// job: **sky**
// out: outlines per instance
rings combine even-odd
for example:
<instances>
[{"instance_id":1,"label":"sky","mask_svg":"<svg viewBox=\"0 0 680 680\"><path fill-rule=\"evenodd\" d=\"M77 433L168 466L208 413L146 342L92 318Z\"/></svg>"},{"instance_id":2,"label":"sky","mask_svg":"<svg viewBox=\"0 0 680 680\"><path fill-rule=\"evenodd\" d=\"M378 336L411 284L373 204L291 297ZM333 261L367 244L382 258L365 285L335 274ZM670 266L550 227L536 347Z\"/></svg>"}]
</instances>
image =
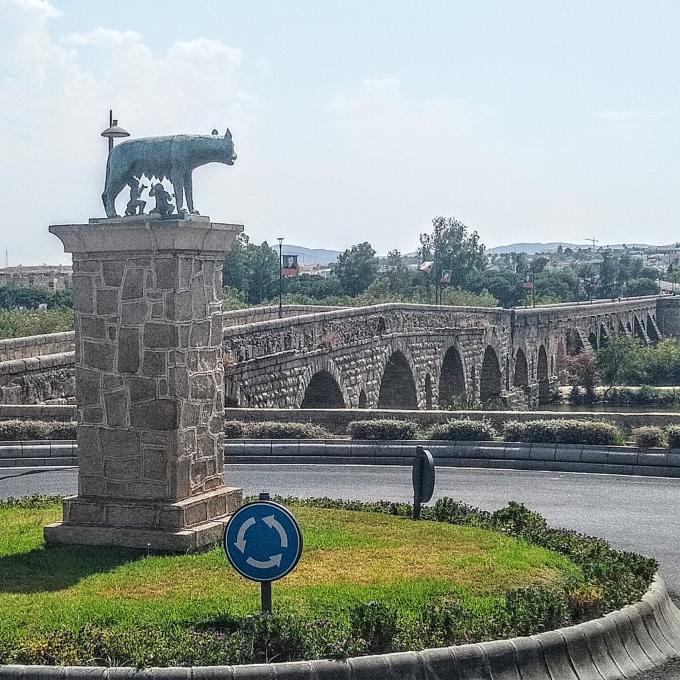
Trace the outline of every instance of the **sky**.
<instances>
[{"instance_id":1,"label":"sky","mask_svg":"<svg viewBox=\"0 0 680 680\"><path fill-rule=\"evenodd\" d=\"M435 215L454 216L477 230L488 247L520 241L625 242L669 243L680 239L680 138L678 134L680 107L680 4L673 0L549 0L408 0L247 0L165 0L161 3L120 0L106 3L89 0L0 0L0 260L8 250L10 265L69 262L48 224L81 222L104 215L101 203L107 148L99 133L107 126L109 108L133 137L232 130L238 159L234 166L210 164L194 172L195 207L218 222L242 223L253 240L339 249L368 239L379 253L413 251ZM126 191L118 200L119 212L123 211Z\"/></svg>"}]
</instances>

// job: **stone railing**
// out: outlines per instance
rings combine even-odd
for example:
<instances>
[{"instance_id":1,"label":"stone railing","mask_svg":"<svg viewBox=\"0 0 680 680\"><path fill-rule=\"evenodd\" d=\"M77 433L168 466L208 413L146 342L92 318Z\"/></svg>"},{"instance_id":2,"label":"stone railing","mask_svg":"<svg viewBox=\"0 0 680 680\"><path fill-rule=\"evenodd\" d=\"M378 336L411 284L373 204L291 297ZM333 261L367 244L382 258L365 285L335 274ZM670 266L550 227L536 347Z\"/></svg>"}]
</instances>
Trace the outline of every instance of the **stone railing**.
<instances>
[{"instance_id":1,"label":"stone railing","mask_svg":"<svg viewBox=\"0 0 680 680\"><path fill-rule=\"evenodd\" d=\"M0 362L73 351L75 335L73 331L64 332L0 340Z\"/></svg>"},{"instance_id":2,"label":"stone railing","mask_svg":"<svg viewBox=\"0 0 680 680\"><path fill-rule=\"evenodd\" d=\"M223 313L223 322L225 326L235 326L266 321L273 319L278 319L278 306L267 306L263 307L254 307L236 310L231 310ZM315 305L283 305L282 310L283 318L287 318L341 309L333 306Z\"/></svg>"}]
</instances>

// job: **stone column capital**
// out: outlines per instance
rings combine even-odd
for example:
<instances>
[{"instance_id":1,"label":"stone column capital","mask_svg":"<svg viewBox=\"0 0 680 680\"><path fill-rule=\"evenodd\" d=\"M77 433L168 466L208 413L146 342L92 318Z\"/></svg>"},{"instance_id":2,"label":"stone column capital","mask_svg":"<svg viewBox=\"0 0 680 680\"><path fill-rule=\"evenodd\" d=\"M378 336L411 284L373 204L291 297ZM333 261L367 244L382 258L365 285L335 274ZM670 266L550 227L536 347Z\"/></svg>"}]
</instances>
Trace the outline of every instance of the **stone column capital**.
<instances>
[{"instance_id":1,"label":"stone column capital","mask_svg":"<svg viewBox=\"0 0 680 680\"><path fill-rule=\"evenodd\" d=\"M106 252L128 253L143 252L178 252L187 251L222 254L229 250L233 241L243 230L243 225L210 222L210 218L203 216L192 216L174 219L155 219L148 216L92 220L87 224L66 224L49 226L49 231L60 239L66 252L78 255Z\"/></svg>"}]
</instances>

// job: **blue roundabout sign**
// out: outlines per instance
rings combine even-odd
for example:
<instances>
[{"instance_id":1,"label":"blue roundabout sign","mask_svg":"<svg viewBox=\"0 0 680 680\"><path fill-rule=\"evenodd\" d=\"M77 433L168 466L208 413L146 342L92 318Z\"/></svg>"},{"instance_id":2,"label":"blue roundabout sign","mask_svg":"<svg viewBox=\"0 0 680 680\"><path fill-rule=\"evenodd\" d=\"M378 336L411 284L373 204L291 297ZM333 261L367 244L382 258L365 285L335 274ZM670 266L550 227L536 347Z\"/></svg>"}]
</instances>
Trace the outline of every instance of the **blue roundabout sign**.
<instances>
[{"instance_id":1,"label":"blue roundabout sign","mask_svg":"<svg viewBox=\"0 0 680 680\"><path fill-rule=\"evenodd\" d=\"M250 580L260 582L271 582L282 578L292 571L299 561L302 551L302 534L295 518L289 510L277 503L265 499L244 505L232 517L226 527L224 537L224 549L229 562L241 575Z\"/></svg>"}]
</instances>

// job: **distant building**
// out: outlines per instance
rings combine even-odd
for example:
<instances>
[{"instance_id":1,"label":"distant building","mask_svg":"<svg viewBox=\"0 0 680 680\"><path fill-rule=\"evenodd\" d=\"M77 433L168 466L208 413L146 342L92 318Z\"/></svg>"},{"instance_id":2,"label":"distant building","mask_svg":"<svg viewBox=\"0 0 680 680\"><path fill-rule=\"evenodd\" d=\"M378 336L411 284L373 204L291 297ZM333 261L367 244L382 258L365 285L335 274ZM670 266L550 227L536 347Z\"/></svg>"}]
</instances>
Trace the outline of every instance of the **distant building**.
<instances>
[{"instance_id":1,"label":"distant building","mask_svg":"<svg viewBox=\"0 0 680 680\"><path fill-rule=\"evenodd\" d=\"M72 287L72 267L59 265L21 266L0 268L0 286L32 287L56 291L68 290Z\"/></svg>"}]
</instances>

